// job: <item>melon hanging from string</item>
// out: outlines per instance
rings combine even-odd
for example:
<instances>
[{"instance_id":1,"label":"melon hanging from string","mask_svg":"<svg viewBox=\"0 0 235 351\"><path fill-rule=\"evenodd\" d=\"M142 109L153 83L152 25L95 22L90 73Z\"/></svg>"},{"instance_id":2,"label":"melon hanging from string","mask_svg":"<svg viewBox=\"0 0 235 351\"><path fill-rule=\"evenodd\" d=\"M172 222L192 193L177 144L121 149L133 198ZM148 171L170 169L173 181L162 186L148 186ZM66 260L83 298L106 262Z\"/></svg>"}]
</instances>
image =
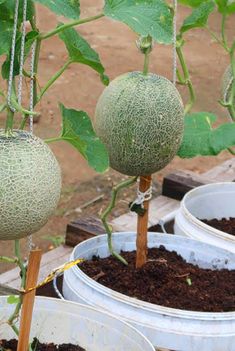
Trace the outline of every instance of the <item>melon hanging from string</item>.
<instances>
[{"instance_id":1,"label":"melon hanging from string","mask_svg":"<svg viewBox=\"0 0 235 351\"><path fill-rule=\"evenodd\" d=\"M150 73L147 76L140 72L131 72L118 77L109 84L105 89L98 101L96 109L95 128L98 135L106 146L109 153L111 167L121 173L132 176L149 175L165 167L173 158L176 154L182 141L184 126L184 112L182 100L176 87L167 78Z\"/></svg>"},{"instance_id":2,"label":"melon hanging from string","mask_svg":"<svg viewBox=\"0 0 235 351\"><path fill-rule=\"evenodd\" d=\"M14 130L12 136L6 136L4 131L0 129L0 229L0 240L15 240L29 235L37 231L44 226L57 206L60 197L61 187L61 173L59 165L55 157L49 147L39 138L26 131Z\"/></svg>"}]
</instances>

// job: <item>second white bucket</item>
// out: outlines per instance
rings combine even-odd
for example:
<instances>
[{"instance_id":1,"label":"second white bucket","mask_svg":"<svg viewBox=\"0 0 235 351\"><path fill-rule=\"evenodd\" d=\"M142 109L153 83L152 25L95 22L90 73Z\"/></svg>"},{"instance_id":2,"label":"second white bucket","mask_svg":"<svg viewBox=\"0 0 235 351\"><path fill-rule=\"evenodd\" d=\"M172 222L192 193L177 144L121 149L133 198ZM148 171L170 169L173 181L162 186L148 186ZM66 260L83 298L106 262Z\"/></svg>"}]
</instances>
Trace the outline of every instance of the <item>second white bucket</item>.
<instances>
[{"instance_id":1,"label":"second white bucket","mask_svg":"<svg viewBox=\"0 0 235 351\"><path fill-rule=\"evenodd\" d=\"M176 309L157 305L133 298L117 292L100 284L86 275L77 265L68 270L64 274L63 292L66 299L88 304L109 312L114 313L135 327L145 335L152 343L156 347L160 347L172 350L189 351L235 351L235 312L214 313L210 312L200 312ZM202 242L181 236L160 234L156 233L148 233L148 248L157 247L164 245L168 251L175 251L181 255L187 261L205 268L222 268L235 269L235 256L230 252ZM93 255L98 255L106 258L109 254L106 235L100 235L91 239L84 241L76 246L71 256L71 261L78 258L91 259ZM116 251L133 251L136 247L136 233L117 233L113 235L113 243Z\"/></svg>"},{"instance_id":2,"label":"second white bucket","mask_svg":"<svg viewBox=\"0 0 235 351\"><path fill-rule=\"evenodd\" d=\"M175 226L174 228L175 234L185 236L212 244L235 253L235 236L226 233L216 229L202 222L200 219L205 219L209 220L214 218L219 219L233 217L235 217L235 183L231 182L227 182L223 183L215 183L198 187L188 192L182 200L180 208L175 217Z\"/></svg>"},{"instance_id":3,"label":"second white bucket","mask_svg":"<svg viewBox=\"0 0 235 351\"><path fill-rule=\"evenodd\" d=\"M119 319L91 307L52 298L40 297L36 297L31 330L31 341L35 336L43 343L53 343L58 344L71 343L75 345L79 344L83 348L88 351L154 351L153 347L148 340L135 329ZM4 339L8 340L15 338L15 334L6 322L14 309L14 305L7 303L7 297L0 296L0 339Z\"/></svg>"}]
</instances>

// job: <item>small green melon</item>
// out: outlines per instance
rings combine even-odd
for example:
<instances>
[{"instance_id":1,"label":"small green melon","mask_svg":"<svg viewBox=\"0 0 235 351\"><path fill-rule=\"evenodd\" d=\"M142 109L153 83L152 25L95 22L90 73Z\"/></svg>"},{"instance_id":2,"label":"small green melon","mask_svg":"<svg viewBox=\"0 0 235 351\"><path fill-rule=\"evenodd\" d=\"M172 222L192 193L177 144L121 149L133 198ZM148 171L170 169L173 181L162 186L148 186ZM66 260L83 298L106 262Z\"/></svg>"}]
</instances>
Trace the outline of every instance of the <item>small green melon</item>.
<instances>
[{"instance_id":1,"label":"small green melon","mask_svg":"<svg viewBox=\"0 0 235 351\"><path fill-rule=\"evenodd\" d=\"M222 79L222 98L224 102L228 102L229 99L231 94L232 84L233 82L232 69L230 64L226 69ZM234 106L235 104L235 99L234 101Z\"/></svg>"},{"instance_id":2,"label":"small green melon","mask_svg":"<svg viewBox=\"0 0 235 351\"><path fill-rule=\"evenodd\" d=\"M106 146L108 150L110 159L110 164L112 168L124 174L133 176L144 175L149 175L163 168L171 161L178 151L182 139L184 126L184 112L182 100L175 86L167 78L153 74L144 75L140 72L132 72L120 76L113 80L108 87L106 87L98 101L96 109L95 128L98 135Z\"/></svg>"},{"instance_id":3,"label":"small green melon","mask_svg":"<svg viewBox=\"0 0 235 351\"><path fill-rule=\"evenodd\" d=\"M2 129L0 131L0 240L9 240L18 239L29 235L39 230L47 221L57 206L60 197L61 185L61 175L60 168L56 159L49 147L40 139L25 131L15 130L12 137L7 137Z\"/></svg>"}]
</instances>

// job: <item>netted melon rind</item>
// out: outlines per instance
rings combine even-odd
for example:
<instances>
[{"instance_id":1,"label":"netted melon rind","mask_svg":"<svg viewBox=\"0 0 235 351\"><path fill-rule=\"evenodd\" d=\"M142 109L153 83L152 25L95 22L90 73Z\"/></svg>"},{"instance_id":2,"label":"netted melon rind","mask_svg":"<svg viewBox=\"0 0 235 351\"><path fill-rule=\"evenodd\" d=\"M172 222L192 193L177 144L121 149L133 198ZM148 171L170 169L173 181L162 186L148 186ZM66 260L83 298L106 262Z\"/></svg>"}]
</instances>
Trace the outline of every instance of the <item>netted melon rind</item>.
<instances>
[{"instance_id":1,"label":"netted melon rind","mask_svg":"<svg viewBox=\"0 0 235 351\"><path fill-rule=\"evenodd\" d=\"M59 165L55 157L49 147L40 139L25 131L14 131L14 137L6 137L1 129L0 131L0 240L10 240L19 239L35 232L45 225L51 215L57 206L60 197L61 185L61 173Z\"/></svg>"},{"instance_id":2,"label":"netted melon rind","mask_svg":"<svg viewBox=\"0 0 235 351\"><path fill-rule=\"evenodd\" d=\"M98 135L106 146L109 153L111 167L116 170L124 174L133 176L151 174L163 168L171 161L178 151L182 139L184 126L184 113L182 101L177 89L170 81L163 77L152 74L145 76L140 72L132 72L123 75L115 79L104 91L99 99L96 109L95 128Z\"/></svg>"},{"instance_id":3,"label":"netted melon rind","mask_svg":"<svg viewBox=\"0 0 235 351\"><path fill-rule=\"evenodd\" d=\"M226 69L222 79L222 98L224 102L228 102L231 93L232 83L233 82L232 75L232 69L230 64ZM234 103L235 105L235 100Z\"/></svg>"}]
</instances>

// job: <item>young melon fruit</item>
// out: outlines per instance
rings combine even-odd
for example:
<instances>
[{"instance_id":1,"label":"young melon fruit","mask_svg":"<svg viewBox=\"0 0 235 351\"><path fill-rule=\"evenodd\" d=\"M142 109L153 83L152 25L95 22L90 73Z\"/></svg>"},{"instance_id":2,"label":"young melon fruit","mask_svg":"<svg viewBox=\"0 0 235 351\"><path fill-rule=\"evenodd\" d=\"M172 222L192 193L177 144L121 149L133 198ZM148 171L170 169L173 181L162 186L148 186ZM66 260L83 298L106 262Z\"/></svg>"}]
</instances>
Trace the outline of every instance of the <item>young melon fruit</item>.
<instances>
[{"instance_id":1,"label":"young melon fruit","mask_svg":"<svg viewBox=\"0 0 235 351\"><path fill-rule=\"evenodd\" d=\"M149 175L165 167L173 158L176 154L180 145L182 139L184 126L184 112L182 100L176 88L170 81L163 77L153 74L144 75L140 72L132 72L120 76L111 82L109 86L103 92L97 104L95 124L96 132L108 149L111 167L116 170L124 174L133 176L144 175Z\"/></svg>"},{"instance_id":2,"label":"young melon fruit","mask_svg":"<svg viewBox=\"0 0 235 351\"><path fill-rule=\"evenodd\" d=\"M57 206L60 197L61 185L61 175L60 168L56 159L49 147L40 139L25 131L15 130L12 137L7 137L2 129L0 132L0 240L10 240L22 238L39 230L46 222Z\"/></svg>"},{"instance_id":3,"label":"young melon fruit","mask_svg":"<svg viewBox=\"0 0 235 351\"><path fill-rule=\"evenodd\" d=\"M226 102L228 102L229 98L230 98L233 81L233 78L231 65L229 65L226 69L222 79L222 99ZM235 104L235 98L234 100L234 106Z\"/></svg>"}]
</instances>

